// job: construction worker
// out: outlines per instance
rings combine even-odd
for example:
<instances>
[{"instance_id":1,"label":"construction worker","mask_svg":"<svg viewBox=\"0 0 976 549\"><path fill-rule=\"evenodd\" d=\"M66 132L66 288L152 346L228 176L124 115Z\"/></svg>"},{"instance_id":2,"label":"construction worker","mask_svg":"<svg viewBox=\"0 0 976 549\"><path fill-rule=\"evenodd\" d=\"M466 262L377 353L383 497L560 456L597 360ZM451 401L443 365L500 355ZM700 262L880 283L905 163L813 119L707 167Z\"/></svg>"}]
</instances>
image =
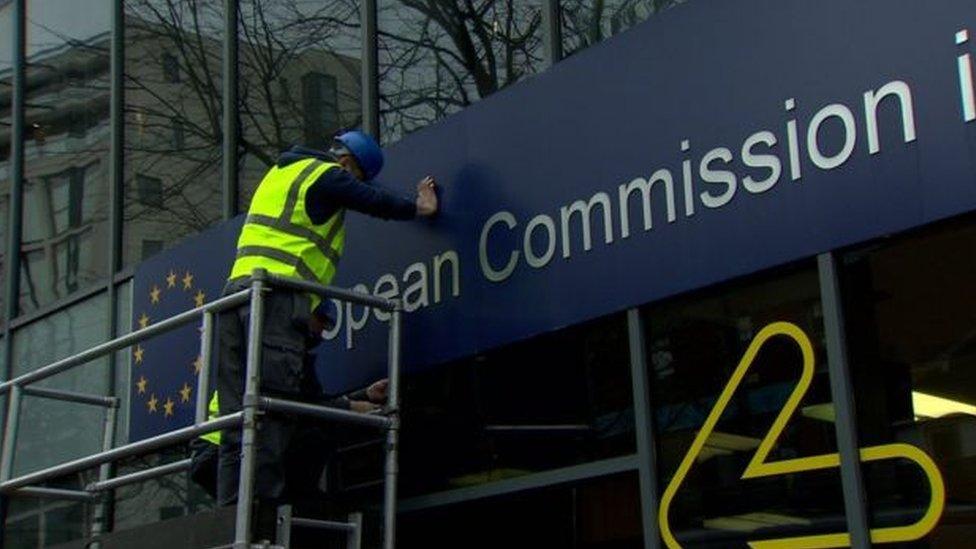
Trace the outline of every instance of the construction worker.
<instances>
[{"instance_id":1,"label":"construction worker","mask_svg":"<svg viewBox=\"0 0 976 549\"><path fill-rule=\"evenodd\" d=\"M237 254L224 294L248 288L254 269L326 285L331 282L344 247L346 210L352 210L385 219L405 220L436 215L439 206L433 177L427 176L416 185L417 196L410 200L368 184L380 171L384 163L382 148L369 136L356 130L337 135L328 153L297 146L283 153L269 170L254 193L237 245ZM314 401L321 399L307 352L316 345L327 320L319 296L276 289L265 296L262 340L261 394ZM296 419L270 414L262 418L257 438L255 494L265 510L287 497L284 458L298 431ZM243 395L249 312L247 307L219 315L220 353L218 367L219 414L239 412ZM236 502L240 463L240 429L229 429L222 433L219 452L217 499L220 506ZM386 385L381 381L368 388L365 396L373 402L344 401L353 411L368 411L385 399Z\"/></svg>"}]
</instances>

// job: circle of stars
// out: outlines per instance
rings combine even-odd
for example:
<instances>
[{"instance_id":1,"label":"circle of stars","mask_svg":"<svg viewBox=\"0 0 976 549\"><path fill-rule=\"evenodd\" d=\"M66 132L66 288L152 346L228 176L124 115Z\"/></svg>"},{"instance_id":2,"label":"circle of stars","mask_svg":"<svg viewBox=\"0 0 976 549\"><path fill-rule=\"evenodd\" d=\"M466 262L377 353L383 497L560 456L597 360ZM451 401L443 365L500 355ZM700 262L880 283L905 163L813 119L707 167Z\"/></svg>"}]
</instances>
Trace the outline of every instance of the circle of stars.
<instances>
[{"instance_id":1,"label":"circle of stars","mask_svg":"<svg viewBox=\"0 0 976 549\"><path fill-rule=\"evenodd\" d=\"M163 413L165 418L172 417L175 413L175 408L178 404L192 406L191 399L195 388L185 381L176 395L164 395L165 401L150 390L150 380L144 375L140 374L135 384L136 392L144 399L148 413ZM176 292L189 293L193 291L194 274L187 270L182 277L174 270L170 270L166 277L164 285L153 285L149 292L150 307L159 304L165 292L172 291ZM137 367L143 364L145 357L145 350L142 346L137 344L132 351L134 364ZM192 303L194 307L202 307L206 301L206 295L199 287L196 292L191 294ZM152 319L147 312L142 312L137 321L139 329L144 329L151 325ZM189 366L193 368L194 375L198 375L203 366L202 357L197 356Z\"/></svg>"}]
</instances>

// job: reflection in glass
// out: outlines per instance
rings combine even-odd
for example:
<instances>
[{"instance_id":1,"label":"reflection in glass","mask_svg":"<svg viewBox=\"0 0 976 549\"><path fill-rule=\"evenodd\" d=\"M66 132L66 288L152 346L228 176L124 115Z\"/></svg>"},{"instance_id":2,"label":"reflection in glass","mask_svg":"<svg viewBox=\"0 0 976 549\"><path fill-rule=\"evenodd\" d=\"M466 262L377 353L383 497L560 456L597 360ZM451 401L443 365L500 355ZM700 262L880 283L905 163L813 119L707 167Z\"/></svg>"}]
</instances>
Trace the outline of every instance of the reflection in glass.
<instances>
[{"instance_id":1,"label":"reflection in glass","mask_svg":"<svg viewBox=\"0 0 976 549\"><path fill-rule=\"evenodd\" d=\"M107 164L109 137L109 5L103 2L56 3L31 0L27 6L27 77L24 205L22 226L20 312L29 312L92 284L106 275L108 264L106 243L108 239Z\"/></svg>"},{"instance_id":2,"label":"reflection in glass","mask_svg":"<svg viewBox=\"0 0 976 549\"><path fill-rule=\"evenodd\" d=\"M404 547L422 547L426 549L495 549L500 547L527 548L576 548L585 549L642 547L641 514L637 476L634 471L607 477L588 479L577 484L549 487L403 514L398 519L397 542Z\"/></svg>"},{"instance_id":3,"label":"reflection in glass","mask_svg":"<svg viewBox=\"0 0 976 549\"><path fill-rule=\"evenodd\" d=\"M99 452L102 442L103 408L56 400L25 396L21 407L14 473L19 475ZM103 294L21 328L13 334L13 375L17 376L91 347L105 340L107 335L106 298ZM52 540L65 541L86 535L87 519L81 504L62 501L15 498L5 533L9 539L18 539L22 536L42 536L46 543ZM39 386L99 395L107 394L109 382L107 359L100 359L40 382ZM91 470L57 479L52 485L76 490L94 480L98 470ZM38 523L43 526L40 533L36 530Z\"/></svg>"},{"instance_id":4,"label":"reflection in glass","mask_svg":"<svg viewBox=\"0 0 976 549\"><path fill-rule=\"evenodd\" d=\"M221 59L223 31L223 10L221 2L200 2L193 0L125 0L125 193L123 239L123 259L126 264L135 263L219 221L221 217Z\"/></svg>"},{"instance_id":5,"label":"reflection in glass","mask_svg":"<svg viewBox=\"0 0 976 549\"><path fill-rule=\"evenodd\" d=\"M807 268L772 276L756 282L720 288L705 294L645 308L648 356L662 492L666 488L753 338L769 323L785 320L798 326L808 335L814 348L815 368L812 383L767 459L772 461L821 455L837 451L825 354L822 317L816 268ZM669 523L678 540L685 546L743 547L745 541L845 531L845 521L839 469L741 481L742 473L800 378L803 360L797 345L785 336L774 336L762 348L688 472L670 508Z\"/></svg>"},{"instance_id":6,"label":"reflection in glass","mask_svg":"<svg viewBox=\"0 0 976 549\"><path fill-rule=\"evenodd\" d=\"M528 340L406 378L404 401L412 404L404 410L401 491L406 494L427 493L497 481L526 474L633 453L635 448L626 323L621 314ZM380 470L358 470L369 456L379 456L375 447L348 454L339 468L347 485L376 479Z\"/></svg>"},{"instance_id":7,"label":"reflection in glass","mask_svg":"<svg viewBox=\"0 0 976 549\"><path fill-rule=\"evenodd\" d=\"M972 217L845 255L843 270L845 306L861 446L900 442L916 445L934 459L943 476L946 489L946 509L936 529L916 547L969 547L976 529L976 333L976 294L971 290L976 270L970 251L976 247L976 224ZM921 518L931 499L928 484L916 464L903 460L864 464L873 527L907 525Z\"/></svg>"},{"instance_id":8,"label":"reflection in glass","mask_svg":"<svg viewBox=\"0 0 976 549\"><path fill-rule=\"evenodd\" d=\"M538 1L504 1L380 0L378 18L381 134L383 141L389 143L467 106L542 69L543 58L541 43L541 13Z\"/></svg>"},{"instance_id":9,"label":"reflection in glass","mask_svg":"<svg viewBox=\"0 0 976 549\"><path fill-rule=\"evenodd\" d=\"M240 209L246 211L255 188L281 152L294 144L319 149L327 149L334 134L341 129L361 126L361 45L358 0L241 0L239 34L239 94L241 133L238 145L240 152Z\"/></svg>"},{"instance_id":10,"label":"reflection in glass","mask_svg":"<svg viewBox=\"0 0 976 549\"><path fill-rule=\"evenodd\" d=\"M567 56L600 42L629 28L663 10L684 2L686 0L562 0L561 5L562 20L563 54Z\"/></svg>"},{"instance_id":11,"label":"reflection in glass","mask_svg":"<svg viewBox=\"0 0 976 549\"><path fill-rule=\"evenodd\" d=\"M206 501L207 496L190 480L187 472L180 472L123 487L115 492L115 531L121 531L202 511L213 503ZM128 474L184 459L188 457L185 447L177 446L165 449L155 454L122 460L118 466L118 475Z\"/></svg>"}]
</instances>

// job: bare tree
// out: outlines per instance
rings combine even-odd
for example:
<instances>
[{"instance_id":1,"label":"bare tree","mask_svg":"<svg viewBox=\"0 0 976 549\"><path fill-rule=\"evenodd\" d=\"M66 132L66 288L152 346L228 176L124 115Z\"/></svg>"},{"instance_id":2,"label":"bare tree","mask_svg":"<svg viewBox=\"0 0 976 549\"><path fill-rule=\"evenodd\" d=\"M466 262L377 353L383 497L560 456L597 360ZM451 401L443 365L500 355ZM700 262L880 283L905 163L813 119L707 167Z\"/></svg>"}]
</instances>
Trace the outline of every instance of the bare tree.
<instances>
[{"instance_id":1,"label":"bare tree","mask_svg":"<svg viewBox=\"0 0 976 549\"><path fill-rule=\"evenodd\" d=\"M220 171L223 137L221 123L222 103L221 64L223 33L223 11L220 3L203 0L127 0L126 5L126 72L127 166L137 185L132 185L125 219L130 222L155 221L172 226L177 236L197 232L219 219ZM242 155L241 171L247 187L253 173L263 173L289 144L308 141L309 128L325 134L360 123L360 73L357 0L331 0L313 5L300 0L242 1L237 37L239 50L239 115L241 131L235 138ZM307 77L318 74L333 85L334 98L315 124L310 124L310 112L321 113L314 101L310 110L307 91L319 89ZM147 196L138 183L139 176L161 179L162 196Z\"/></svg>"},{"instance_id":2,"label":"bare tree","mask_svg":"<svg viewBox=\"0 0 976 549\"><path fill-rule=\"evenodd\" d=\"M564 48L567 53L573 53L600 42L611 36L629 28L663 10L675 6L685 0L562 0Z\"/></svg>"},{"instance_id":3,"label":"bare tree","mask_svg":"<svg viewBox=\"0 0 976 549\"><path fill-rule=\"evenodd\" d=\"M400 0L383 4L379 23L381 103L385 141L393 140L475 102L539 70L542 62L539 6L527 2L511 0Z\"/></svg>"}]
</instances>

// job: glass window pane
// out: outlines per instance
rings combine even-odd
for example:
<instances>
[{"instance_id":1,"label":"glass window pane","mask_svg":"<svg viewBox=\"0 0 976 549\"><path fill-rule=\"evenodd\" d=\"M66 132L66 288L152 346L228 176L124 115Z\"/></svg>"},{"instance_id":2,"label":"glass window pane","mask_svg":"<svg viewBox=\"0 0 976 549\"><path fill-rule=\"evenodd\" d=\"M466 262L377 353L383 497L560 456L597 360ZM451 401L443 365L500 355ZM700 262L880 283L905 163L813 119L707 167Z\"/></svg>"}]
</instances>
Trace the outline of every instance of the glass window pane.
<instances>
[{"instance_id":1,"label":"glass window pane","mask_svg":"<svg viewBox=\"0 0 976 549\"><path fill-rule=\"evenodd\" d=\"M189 497L197 491L186 472L180 472L123 487L115 491L114 525L117 532L204 510L204 506ZM119 464L118 471L119 475L132 473L187 458L185 447L175 446L155 454L122 460Z\"/></svg>"},{"instance_id":2,"label":"glass window pane","mask_svg":"<svg viewBox=\"0 0 976 549\"><path fill-rule=\"evenodd\" d=\"M482 0L463 2L432 0L379 0L378 7L381 137L387 143L398 140L406 134L428 125L541 70L543 62L540 3L536 0L513 2Z\"/></svg>"},{"instance_id":3,"label":"glass window pane","mask_svg":"<svg viewBox=\"0 0 976 549\"><path fill-rule=\"evenodd\" d=\"M221 128L223 3L182 0L125 0L125 193L123 237L123 260L126 265L136 263L221 220L221 176L222 132Z\"/></svg>"},{"instance_id":4,"label":"glass window pane","mask_svg":"<svg viewBox=\"0 0 976 549\"><path fill-rule=\"evenodd\" d=\"M90 285L105 277L107 271L108 205L109 81L110 4L103 2L34 1L27 2L27 56L26 75L30 85L26 96L25 174L20 301L20 313L29 312Z\"/></svg>"},{"instance_id":5,"label":"glass window pane","mask_svg":"<svg viewBox=\"0 0 976 549\"><path fill-rule=\"evenodd\" d=\"M20 475L101 451L104 409L97 407L26 395L22 401L13 474ZM20 375L103 342L107 335L106 296L102 294L19 329L13 335L14 376ZM83 505L64 501L15 498L8 524L8 539L37 539L36 544L23 547L42 547L82 537L88 533L87 517ZM37 386L101 395L107 394L110 376L106 359L99 359L40 382ZM79 489L96 478L97 470L90 470L53 480L49 485L73 489Z\"/></svg>"},{"instance_id":6,"label":"glass window pane","mask_svg":"<svg viewBox=\"0 0 976 549\"><path fill-rule=\"evenodd\" d=\"M617 34L635 25L661 11L682 3L687 0L561 0L563 55L568 56Z\"/></svg>"},{"instance_id":7,"label":"glass window pane","mask_svg":"<svg viewBox=\"0 0 976 549\"><path fill-rule=\"evenodd\" d=\"M902 442L913 445L931 456L946 483L945 510L933 533L913 547L969 547L976 528L976 417L976 293L971 289L976 276L976 265L969 250L976 248L976 221L971 217L849 253L844 257L843 273L846 319L855 390L860 441L862 447ZM863 464L873 527L908 525L920 519L931 501L929 483L918 465L904 458Z\"/></svg>"},{"instance_id":8,"label":"glass window pane","mask_svg":"<svg viewBox=\"0 0 976 549\"><path fill-rule=\"evenodd\" d=\"M22 426L15 469L18 474L57 464L68 459L99 451L102 443L101 428L102 409L94 407L54 400L27 396L24 400L20 422ZM106 296L102 294L18 329L13 336L13 376L20 375L84 350L106 340L107 334ZM103 358L73 369L38 383L39 386L103 395L108 392L109 376L107 360Z\"/></svg>"},{"instance_id":9,"label":"glass window pane","mask_svg":"<svg viewBox=\"0 0 976 549\"><path fill-rule=\"evenodd\" d=\"M662 490L675 481L675 490L668 514L670 529L683 546L741 546L746 541L846 531L839 468L742 480L745 470L789 398L799 386L805 363L798 344L790 336L775 335L763 344L736 389L723 400L718 398L729 385L749 345L766 326L784 320L802 329L813 347L812 380L765 462L830 454L837 451L827 368L817 269L812 264L645 308L644 313L657 448ZM703 431L706 416L723 406L711 431ZM696 455L689 455L698 436L704 441ZM682 462L689 464L683 477L676 474Z\"/></svg>"},{"instance_id":10,"label":"glass window pane","mask_svg":"<svg viewBox=\"0 0 976 549\"><path fill-rule=\"evenodd\" d=\"M246 212L255 188L281 152L295 144L318 149L327 149L334 134L341 129L361 126L361 59L360 8L358 0L331 0L327 2L307 0L241 0L239 33L239 80L241 135L239 146L241 156L239 208Z\"/></svg>"},{"instance_id":11,"label":"glass window pane","mask_svg":"<svg viewBox=\"0 0 976 549\"><path fill-rule=\"evenodd\" d=\"M637 474L630 472L607 477L590 479L571 485L561 485L402 514L398 517L397 542L403 547L489 549L502 547L608 549L642 547L641 512Z\"/></svg>"},{"instance_id":12,"label":"glass window pane","mask_svg":"<svg viewBox=\"0 0 976 549\"><path fill-rule=\"evenodd\" d=\"M486 483L546 470L635 453L635 446L629 356L625 316L617 315L551 333L405 378L405 402L411 403L404 408L400 490L405 494L427 493ZM344 455L338 472L346 486L378 479L382 470L379 461L369 468L368 459L380 456L374 447Z\"/></svg>"}]
</instances>

